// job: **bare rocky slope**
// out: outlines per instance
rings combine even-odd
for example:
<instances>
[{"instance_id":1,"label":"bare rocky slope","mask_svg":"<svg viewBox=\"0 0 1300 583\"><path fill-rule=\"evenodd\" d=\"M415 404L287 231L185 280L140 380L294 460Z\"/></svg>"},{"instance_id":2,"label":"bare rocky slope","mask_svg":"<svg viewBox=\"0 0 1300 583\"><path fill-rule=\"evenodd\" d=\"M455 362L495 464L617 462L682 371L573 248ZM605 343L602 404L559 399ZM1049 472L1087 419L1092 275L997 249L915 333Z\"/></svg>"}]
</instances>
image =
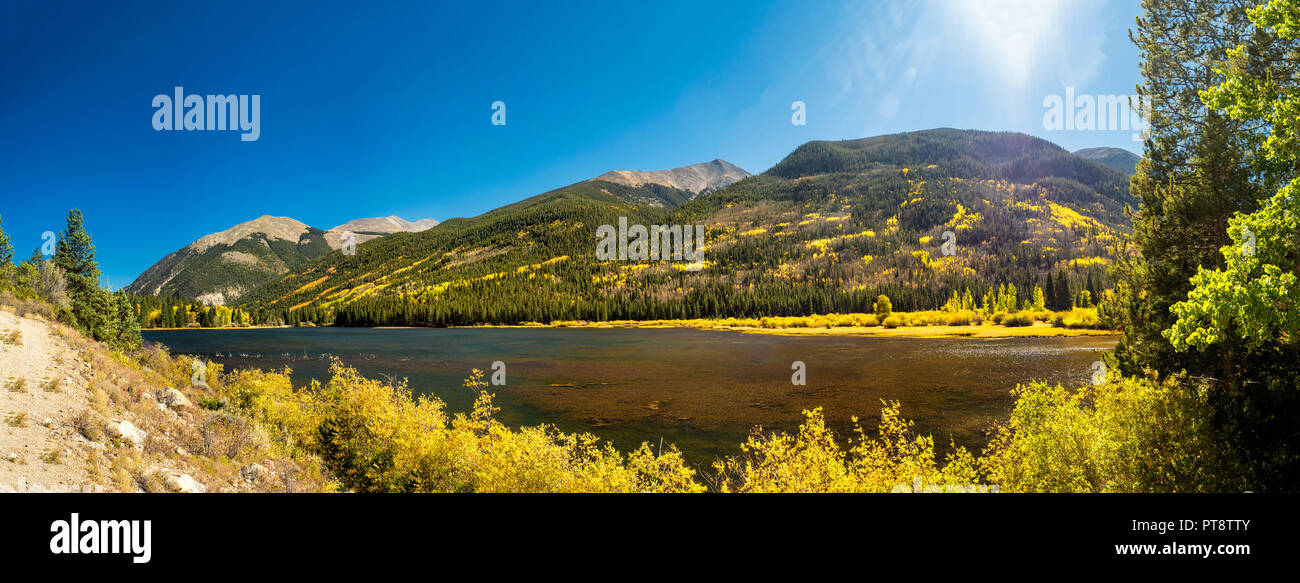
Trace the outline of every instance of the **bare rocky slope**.
<instances>
[{"instance_id":1,"label":"bare rocky slope","mask_svg":"<svg viewBox=\"0 0 1300 583\"><path fill-rule=\"evenodd\" d=\"M9 295L0 306L0 430L0 492L231 492L318 491L331 489L317 465L280 454L259 425L234 413L200 406L211 397L202 388L175 381L189 378L188 360L171 357L156 349L146 349L132 357L123 356L51 319L47 305L14 300Z\"/></svg>"},{"instance_id":2,"label":"bare rocky slope","mask_svg":"<svg viewBox=\"0 0 1300 583\"><path fill-rule=\"evenodd\" d=\"M326 253L340 249L344 245L344 232L353 232L357 244L382 236L399 232L418 232L436 225L438 221L427 219L411 222L396 216L356 219L328 230L317 229L291 218L264 215L220 232L209 234L170 254L149 268L124 289L129 293L144 295L165 295L220 305L233 302L249 290Z\"/></svg>"},{"instance_id":3,"label":"bare rocky slope","mask_svg":"<svg viewBox=\"0 0 1300 583\"><path fill-rule=\"evenodd\" d=\"M750 173L724 160L716 159L712 161L667 170L655 171L611 171L594 178L593 181L603 181L633 187L640 187L650 184L691 192L690 200L723 188L752 175Z\"/></svg>"}]
</instances>

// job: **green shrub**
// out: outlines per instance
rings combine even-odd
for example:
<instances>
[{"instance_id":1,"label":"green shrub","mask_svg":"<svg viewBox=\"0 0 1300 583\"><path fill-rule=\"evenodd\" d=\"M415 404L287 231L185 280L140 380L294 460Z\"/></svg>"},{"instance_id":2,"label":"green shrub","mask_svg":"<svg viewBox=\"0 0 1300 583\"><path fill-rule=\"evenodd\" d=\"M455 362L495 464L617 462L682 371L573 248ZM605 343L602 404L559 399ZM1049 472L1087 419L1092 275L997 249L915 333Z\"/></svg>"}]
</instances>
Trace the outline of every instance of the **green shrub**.
<instances>
[{"instance_id":1,"label":"green shrub","mask_svg":"<svg viewBox=\"0 0 1300 583\"><path fill-rule=\"evenodd\" d=\"M1016 400L1008 423L996 427L979 463L987 478L1001 485L1001 491L1022 492L1172 492L1241 491L1249 489L1240 476L1244 475L1215 438L1206 385L1181 377L1172 377L1161 382L1145 379L1120 379L1104 385L1088 385L1073 391L1040 383L1019 386L1014 392Z\"/></svg>"},{"instance_id":2,"label":"green shrub","mask_svg":"<svg viewBox=\"0 0 1300 583\"><path fill-rule=\"evenodd\" d=\"M199 401L199 406L207 410L216 411L223 409L225 407L226 403L221 399L209 396L204 396Z\"/></svg>"}]
</instances>

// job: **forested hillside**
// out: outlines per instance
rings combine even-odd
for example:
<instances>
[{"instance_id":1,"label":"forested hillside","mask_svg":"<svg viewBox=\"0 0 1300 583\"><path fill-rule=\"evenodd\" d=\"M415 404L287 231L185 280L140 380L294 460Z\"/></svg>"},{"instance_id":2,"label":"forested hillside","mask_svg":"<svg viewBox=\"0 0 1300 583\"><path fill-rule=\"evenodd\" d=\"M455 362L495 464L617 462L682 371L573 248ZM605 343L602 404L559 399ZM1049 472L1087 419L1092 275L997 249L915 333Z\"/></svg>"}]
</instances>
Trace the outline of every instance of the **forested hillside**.
<instances>
[{"instance_id":1,"label":"forested hillside","mask_svg":"<svg viewBox=\"0 0 1300 583\"><path fill-rule=\"evenodd\" d=\"M238 224L226 230L204 236L158 261L123 289L129 294L170 299L172 304L194 302L212 305L232 303L244 293L325 254L343 247L345 233L352 232L351 240L360 243L396 232L420 231L437 224L433 219L425 219L411 223L396 216L356 219L328 230L317 229L291 218L264 215L256 219Z\"/></svg>"},{"instance_id":2,"label":"forested hillside","mask_svg":"<svg viewBox=\"0 0 1300 583\"><path fill-rule=\"evenodd\" d=\"M1044 289L1048 306L1060 309L1095 301L1110 284L1106 271L1117 230L1126 226L1127 177L1099 163L1078 157L1048 142L1027 135L942 129L850 141L806 143L767 172L676 206L637 204L644 200L671 201L659 185L629 186L596 180L575 184L470 219L452 219L425 232L398 234L362 244L354 257L332 252L247 295L242 305L257 321L336 323L343 325L448 325L542 321L798 315L838 312L870 312L877 295L888 294L897 310L934 309L967 290L977 299L1001 285ZM600 261L595 254L599 225L617 225L621 216L630 224L706 225L704 261Z\"/></svg>"},{"instance_id":3,"label":"forested hillside","mask_svg":"<svg viewBox=\"0 0 1300 583\"><path fill-rule=\"evenodd\" d=\"M1141 157L1127 150L1110 147L1098 147L1076 150L1074 154L1081 157L1099 162L1109 167L1119 171L1129 176L1135 174L1137 165Z\"/></svg>"}]
</instances>

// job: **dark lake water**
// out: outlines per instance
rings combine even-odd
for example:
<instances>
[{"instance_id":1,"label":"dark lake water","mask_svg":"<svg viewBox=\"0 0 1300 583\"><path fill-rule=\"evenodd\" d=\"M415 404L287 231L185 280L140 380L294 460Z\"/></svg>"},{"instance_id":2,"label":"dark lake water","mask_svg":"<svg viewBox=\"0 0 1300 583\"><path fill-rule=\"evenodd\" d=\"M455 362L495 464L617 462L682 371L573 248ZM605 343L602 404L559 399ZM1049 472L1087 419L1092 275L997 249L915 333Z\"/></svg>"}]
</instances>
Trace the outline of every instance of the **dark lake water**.
<instances>
[{"instance_id":1,"label":"dark lake water","mask_svg":"<svg viewBox=\"0 0 1300 583\"><path fill-rule=\"evenodd\" d=\"M282 329L145 331L145 340L166 344L174 353L191 354L236 368L292 369L295 386L326 379L329 356L337 356L367 376L405 378L414 392L439 396L452 412L469 410L474 396L461 383L475 367L489 373L494 360L506 363L506 385L493 387L502 422L515 426L548 423L567 431L590 431L626 450L642 442L678 444L696 464L706 464L718 455L734 455L753 426L779 430L797 429L802 410L822 406L830 424L840 432L851 428L849 418L857 415L871 432L884 399L901 401L903 415L914 420L919 431L934 435L937 443L983 447L986 427L1007 417L1011 404L1010 390L1020 383L1037 380L1074 385L1089 381L1092 363L1116 343L1113 337L982 339L954 338L797 337L679 329L462 328L452 329L286 328ZM792 362L806 363L807 385L791 385Z\"/></svg>"}]
</instances>

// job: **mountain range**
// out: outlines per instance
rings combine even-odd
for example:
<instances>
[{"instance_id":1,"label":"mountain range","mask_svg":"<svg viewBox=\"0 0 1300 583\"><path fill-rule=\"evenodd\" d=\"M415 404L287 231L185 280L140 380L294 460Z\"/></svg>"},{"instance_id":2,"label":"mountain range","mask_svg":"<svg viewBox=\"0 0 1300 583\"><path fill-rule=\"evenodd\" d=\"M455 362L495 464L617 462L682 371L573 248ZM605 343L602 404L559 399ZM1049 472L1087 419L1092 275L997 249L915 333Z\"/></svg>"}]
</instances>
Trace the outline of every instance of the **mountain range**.
<instances>
[{"instance_id":1,"label":"mountain range","mask_svg":"<svg viewBox=\"0 0 1300 583\"><path fill-rule=\"evenodd\" d=\"M321 252L240 296L238 305L270 321L333 321L345 325L443 325L586 319L788 315L868 311L877 294L889 294L898 310L933 308L968 288L977 296L1001 285L1015 284L1026 298L1034 285L1048 289L1050 303L1067 306L1086 289L1094 299L1110 282L1106 269L1116 237L1130 226L1124 207L1134 205L1126 173L1024 134L938 129L855 140L807 142L763 174L753 176L721 160L659 172L611 172L469 218L454 218L420 232L402 232L363 242L355 255ZM595 256L597 227L621 221L634 225L703 225L705 233L704 258L700 262L600 260Z\"/></svg>"},{"instance_id":2,"label":"mountain range","mask_svg":"<svg viewBox=\"0 0 1300 583\"><path fill-rule=\"evenodd\" d=\"M264 215L225 230L207 235L168 255L148 269L124 289L127 293L177 297L217 305L234 301L248 291L311 260L342 247L345 232L353 232L358 244L392 233L422 231L439 224L433 218L410 222L395 216L355 219L327 230L316 229L292 218Z\"/></svg>"},{"instance_id":3,"label":"mountain range","mask_svg":"<svg viewBox=\"0 0 1300 583\"><path fill-rule=\"evenodd\" d=\"M650 188L656 192L661 192L656 186L681 191L682 196L666 197L662 195L643 199L644 203L656 206L675 206L725 187L752 175L746 171L726 161L716 159L710 162L666 170L649 172L641 171L610 171L591 180L595 182L607 182L635 188Z\"/></svg>"}]
</instances>

